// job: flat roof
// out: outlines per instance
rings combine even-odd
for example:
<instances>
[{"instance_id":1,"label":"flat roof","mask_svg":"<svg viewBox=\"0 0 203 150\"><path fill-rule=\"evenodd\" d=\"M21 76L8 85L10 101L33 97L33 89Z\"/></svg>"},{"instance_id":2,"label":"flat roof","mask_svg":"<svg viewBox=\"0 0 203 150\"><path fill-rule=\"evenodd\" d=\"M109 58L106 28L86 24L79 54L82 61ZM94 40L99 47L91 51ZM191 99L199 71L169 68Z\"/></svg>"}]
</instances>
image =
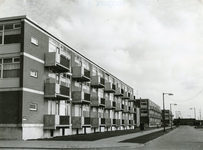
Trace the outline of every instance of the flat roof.
<instances>
[{"instance_id":1,"label":"flat roof","mask_svg":"<svg viewBox=\"0 0 203 150\"><path fill-rule=\"evenodd\" d=\"M48 34L56 39L60 42L65 45L73 51L80 55L90 62L91 63L103 70L104 72L111 76L119 81L123 84L134 90L133 88L119 79L107 71L97 64L92 61L82 54L73 48L68 45L64 42L62 41L58 38L50 33L46 30L44 29L36 23L30 19L25 15L20 15L22 16L16 16L8 17L0 18L0 21L4 21L13 20L25 19L29 21L31 23L39 28ZM133 94L134 96L134 93Z\"/></svg>"}]
</instances>

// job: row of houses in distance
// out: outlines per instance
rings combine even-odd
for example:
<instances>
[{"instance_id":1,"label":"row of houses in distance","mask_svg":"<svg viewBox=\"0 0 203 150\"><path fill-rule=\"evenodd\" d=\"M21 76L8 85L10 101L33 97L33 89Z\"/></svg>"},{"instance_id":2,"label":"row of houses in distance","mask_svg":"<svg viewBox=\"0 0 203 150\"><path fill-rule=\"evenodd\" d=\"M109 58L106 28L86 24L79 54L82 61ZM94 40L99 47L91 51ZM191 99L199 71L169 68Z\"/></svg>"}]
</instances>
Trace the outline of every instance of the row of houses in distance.
<instances>
[{"instance_id":1,"label":"row of houses in distance","mask_svg":"<svg viewBox=\"0 0 203 150\"><path fill-rule=\"evenodd\" d=\"M161 125L161 112L160 107L148 99L136 99L134 95L134 89L80 53L63 42L29 19L25 16L17 16L0 19L0 111L0 139L30 139L50 137L63 135L80 134L119 130L134 129L139 126L140 121L144 122L148 127Z\"/></svg>"}]
</instances>

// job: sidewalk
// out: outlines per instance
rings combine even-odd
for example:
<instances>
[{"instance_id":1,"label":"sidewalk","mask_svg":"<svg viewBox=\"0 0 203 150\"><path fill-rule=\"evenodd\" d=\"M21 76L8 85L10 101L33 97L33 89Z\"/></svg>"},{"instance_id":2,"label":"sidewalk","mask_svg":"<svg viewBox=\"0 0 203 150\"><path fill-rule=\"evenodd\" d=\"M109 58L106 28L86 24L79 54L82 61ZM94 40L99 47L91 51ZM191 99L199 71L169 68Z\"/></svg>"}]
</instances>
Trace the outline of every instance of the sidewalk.
<instances>
[{"instance_id":1,"label":"sidewalk","mask_svg":"<svg viewBox=\"0 0 203 150\"><path fill-rule=\"evenodd\" d=\"M0 149L5 148L21 148L23 149L28 148L41 149L39 148L46 149L63 149L70 148L114 148L112 147L118 148L122 148L123 146L123 149L129 147L133 148L141 146L143 144L133 143L119 143L119 142L124 140L133 138L148 134L162 130L163 130L163 128L159 128L157 129L156 129L145 131L142 134L141 132L130 134L119 136L108 138L103 139L95 141L31 141L13 140L1 140L0 143Z\"/></svg>"}]
</instances>

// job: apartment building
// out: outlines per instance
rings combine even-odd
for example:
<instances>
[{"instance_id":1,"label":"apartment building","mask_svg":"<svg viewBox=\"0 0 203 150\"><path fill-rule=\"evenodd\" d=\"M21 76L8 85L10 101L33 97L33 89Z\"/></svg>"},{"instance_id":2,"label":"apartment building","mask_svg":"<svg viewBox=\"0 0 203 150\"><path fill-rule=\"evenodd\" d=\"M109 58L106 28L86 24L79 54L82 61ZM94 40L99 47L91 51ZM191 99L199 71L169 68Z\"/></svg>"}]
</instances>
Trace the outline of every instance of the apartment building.
<instances>
[{"instance_id":1,"label":"apartment building","mask_svg":"<svg viewBox=\"0 0 203 150\"><path fill-rule=\"evenodd\" d=\"M169 110L161 110L162 112L162 121L161 119L162 123L163 126L164 122L165 122L165 126L171 126L172 122L172 116L173 116L171 111ZM164 117L165 114L165 119Z\"/></svg>"},{"instance_id":2,"label":"apartment building","mask_svg":"<svg viewBox=\"0 0 203 150\"><path fill-rule=\"evenodd\" d=\"M161 111L160 106L159 106L152 101L148 99L136 99L136 105L139 109L140 107L140 122L143 122L146 128L147 127L153 127L160 126L161 124Z\"/></svg>"},{"instance_id":3,"label":"apartment building","mask_svg":"<svg viewBox=\"0 0 203 150\"><path fill-rule=\"evenodd\" d=\"M18 16L14 17L2 18L0 20L0 108L0 139L31 139L76 134L108 131L129 129L133 129L136 124L136 113L135 98L133 88L128 85L98 65L45 30L25 16Z\"/></svg>"}]
</instances>

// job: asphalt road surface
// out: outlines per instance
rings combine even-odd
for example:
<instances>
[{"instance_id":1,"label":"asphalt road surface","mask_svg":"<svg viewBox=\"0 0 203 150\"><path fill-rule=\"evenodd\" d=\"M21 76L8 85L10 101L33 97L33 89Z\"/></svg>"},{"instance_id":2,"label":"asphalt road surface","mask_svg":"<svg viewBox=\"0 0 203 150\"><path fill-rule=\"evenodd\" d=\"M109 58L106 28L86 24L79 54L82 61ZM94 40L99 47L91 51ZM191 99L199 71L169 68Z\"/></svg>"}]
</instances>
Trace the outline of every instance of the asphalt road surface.
<instances>
[{"instance_id":1,"label":"asphalt road surface","mask_svg":"<svg viewBox=\"0 0 203 150\"><path fill-rule=\"evenodd\" d=\"M149 142L143 146L134 149L143 150L203 150L203 129L196 129L192 126L181 126L179 127L173 131L158 138L150 142Z\"/></svg>"}]
</instances>

